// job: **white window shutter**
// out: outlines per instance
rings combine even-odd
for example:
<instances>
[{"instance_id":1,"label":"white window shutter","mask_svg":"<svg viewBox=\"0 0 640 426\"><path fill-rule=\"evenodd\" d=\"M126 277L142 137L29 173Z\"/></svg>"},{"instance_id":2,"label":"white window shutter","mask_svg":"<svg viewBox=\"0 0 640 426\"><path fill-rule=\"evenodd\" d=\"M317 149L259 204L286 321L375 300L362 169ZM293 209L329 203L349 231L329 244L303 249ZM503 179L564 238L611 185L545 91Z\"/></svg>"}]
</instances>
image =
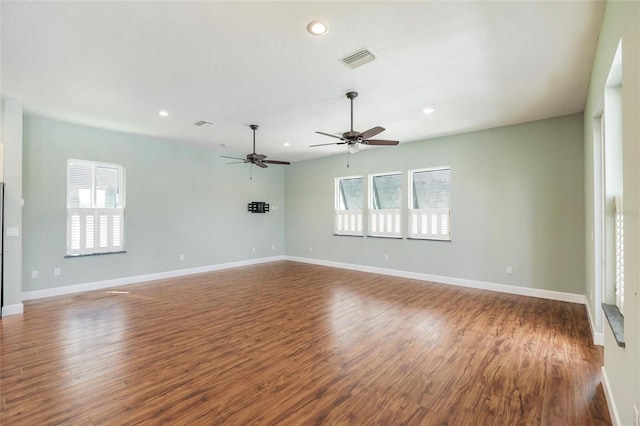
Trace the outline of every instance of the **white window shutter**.
<instances>
[{"instance_id":1,"label":"white window shutter","mask_svg":"<svg viewBox=\"0 0 640 426\"><path fill-rule=\"evenodd\" d=\"M334 233L340 235L362 235L362 210L335 210L334 229Z\"/></svg>"},{"instance_id":2,"label":"white window shutter","mask_svg":"<svg viewBox=\"0 0 640 426\"><path fill-rule=\"evenodd\" d=\"M615 284L616 304L621 314L624 314L624 219L623 212L622 197L615 197L614 203L615 217Z\"/></svg>"},{"instance_id":3,"label":"white window shutter","mask_svg":"<svg viewBox=\"0 0 640 426\"><path fill-rule=\"evenodd\" d=\"M369 209L369 235L383 237L393 237L395 238L402 237L401 228L401 209Z\"/></svg>"},{"instance_id":4,"label":"white window shutter","mask_svg":"<svg viewBox=\"0 0 640 426\"><path fill-rule=\"evenodd\" d=\"M446 208L441 208L437 209L409 209L409 237L416 239L450 240L450 209Z\"/></svg>"}]
</instances>

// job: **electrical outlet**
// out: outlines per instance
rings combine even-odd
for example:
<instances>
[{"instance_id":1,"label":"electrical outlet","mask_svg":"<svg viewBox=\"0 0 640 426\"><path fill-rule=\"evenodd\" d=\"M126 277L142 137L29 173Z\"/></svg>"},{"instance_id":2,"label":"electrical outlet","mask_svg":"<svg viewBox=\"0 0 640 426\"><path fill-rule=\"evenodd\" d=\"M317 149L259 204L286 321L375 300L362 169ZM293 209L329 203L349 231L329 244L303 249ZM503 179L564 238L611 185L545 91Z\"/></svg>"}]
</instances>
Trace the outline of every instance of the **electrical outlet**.
<instances>
[{"instance_id":1,"label":"electrical outlet","mask_svg":"<svg viewBox=\"0 0 640 426\"><path fill-rule=\"evenodd\" d=\"M32 271L31 275L32 279L37 279L39 274L37 270L33 270L35 271Z\"/></svg>"},{"instance_id":2,"label":"electrical outlet","mask_svg":"<svg viewBox=\"0 0 640 426\"><path fill-rule=\"evenodd\" d=\"M253 254L254 253L256 252L256 248L254 246L252 249Z\"/></svg>"},{"instance_id":3,"label":"electrical outlet","mask_svg":"<svg viewBox=\"0 0 640 426\"><path fill-rule=\"evenodd\" d=\"M312 252L313 250L311 246L309 246L309 252Z\"/></svg>"},{"instance_id":4,"label":"electrical outlet","mask_svg":"<svg viewBox=\"0 0 640 426\"><path fill-rule=\"evenodd\" d=\"M272 245L272 250L275 250L276 248L276 246L274 245Z\"/></svg>"},{"instance_id":5,"label":"electrical outlet","mask_svg":"<svg viewBox=\"0 0 640 426\"><path fill-rule=\"evenodd\" d=\"M507 266L506 269L506 274L510 274L508 275L512 274L512 268L511 266Z\"/></svg>"},{"instance_id":6,"label":"electrical outlet","mask_svg":"<svg viewBox=\"0 0 640 426\"><path fill-rule=\"evenodd\" d=\"M183 254L180 254L179 256L179 260L182 261L184 261L185 257Z\"/></svg>"},{"instance_id":7,"label":"electrical outlet","mask_svg":"<svg viewBox=\"0 0 640 426\"><path fill-rule=\"evenodd\" d=\"M388 260L389 258L388 254L385 254L384 257L385 260Z\"/></svg>"},{"instance_id":8,"label":"electrical outlet","mask_svg":"<svg viewBox=\"0 0 640 426\"><path fill-rule=\"evenodd\" d=\"M53 271L54 276L60 276L61 274L61 269L59 268L55 268Z\"/></svg>"}]
</instances>

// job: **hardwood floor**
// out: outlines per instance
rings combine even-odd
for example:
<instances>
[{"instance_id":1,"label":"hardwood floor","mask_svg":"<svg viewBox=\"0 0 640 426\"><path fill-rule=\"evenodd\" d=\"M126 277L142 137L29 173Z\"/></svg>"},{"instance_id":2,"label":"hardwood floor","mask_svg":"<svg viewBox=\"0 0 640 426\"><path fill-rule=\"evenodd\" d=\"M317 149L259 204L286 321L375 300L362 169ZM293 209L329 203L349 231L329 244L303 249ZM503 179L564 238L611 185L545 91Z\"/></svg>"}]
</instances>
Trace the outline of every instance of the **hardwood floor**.
<instances>
[{"instance_id":1,"label":"hardwood floor","mask_svg":"<svg viewBox=\"0 0 640 426\"><path fill-rule=\"evenodd\" d=\"M601 351L592 344L584 306L284 261L24 303L25 314L1 319L1 425L245 424L430 425L573 425L611 424L600 378Z\"/></svg>"}]
</instances>

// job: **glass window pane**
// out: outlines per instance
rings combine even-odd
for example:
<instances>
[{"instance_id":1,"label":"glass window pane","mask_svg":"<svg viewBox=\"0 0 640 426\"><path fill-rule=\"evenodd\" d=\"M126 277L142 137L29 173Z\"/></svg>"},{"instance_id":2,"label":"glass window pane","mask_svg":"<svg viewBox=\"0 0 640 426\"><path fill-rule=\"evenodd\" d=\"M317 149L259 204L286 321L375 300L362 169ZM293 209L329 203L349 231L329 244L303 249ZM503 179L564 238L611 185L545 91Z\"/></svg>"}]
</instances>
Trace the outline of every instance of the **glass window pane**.
<instances>
[{"instance_id":1,"label":"glass window pane","mask_svg":"<svg viewBox=\"0 0 640 426\"><path fill-rule=\"evenodd\" d=\"M402 174L394 174L392 175L373 176L372 180L373 202L373 208L378 209L401 209L402 187Z\"/></svg>"},{"instance_id":2,"label":"glass window pane","mask_svg":"<svg viewBox=\"0 0 640 426\"><path fill-rule=\"evenodd\" d=\"M96 207L101 208L117 208L118 179L119 172L119 168L115 168L96 166Z\"/></svg>"},{"instance_id":3,"label":"glass window pane","mask_svg":"<svg viewBox=\"0 0 640 426\"><path fill-rule=\"evenodd\" d=\"M67 207L72 208L88 208L92 207L91 195L93 190L93 166L89 164L77 163L70 162L68 165L67 190Z\"/></svg>"},{"instance_id":4,"label":"glass window pane","mask_svg":"<svg viewBox=\"0 0 640 426\"><path fill-rule=\"evenodd\" d=\"M339 192L340 190L338 208L340 210L361 210L363 207L363 178L357 178L339 179Z\"/></svg>"},{"instance_id":5,"label":"glass window pane","mask_svg":"<svg viewBox=\"0 0 640 426\"><path fill-rule=\"evenodd\" d=\"M413 203L412 208L417 209L442 208L450 208L450 169L439 170L416 172L412 173L413 179Z\"/></svg>"}]
</instances>

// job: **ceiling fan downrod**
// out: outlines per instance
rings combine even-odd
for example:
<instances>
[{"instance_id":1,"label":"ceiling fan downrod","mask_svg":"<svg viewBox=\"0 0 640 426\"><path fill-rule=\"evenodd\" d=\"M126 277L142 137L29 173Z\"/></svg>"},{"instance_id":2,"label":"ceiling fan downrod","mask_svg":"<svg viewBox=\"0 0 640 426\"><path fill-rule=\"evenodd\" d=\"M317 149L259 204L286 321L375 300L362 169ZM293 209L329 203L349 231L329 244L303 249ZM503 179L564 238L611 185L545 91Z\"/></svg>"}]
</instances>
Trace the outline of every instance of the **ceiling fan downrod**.
<instances>
[{"instance_id":1,"label":"ceiling fan downrod","mask_svg":"<svg viewBox=\"0 0 640 426\"><path fill-rule=\"evenodd\" d=\"M256 130L257 130L259 126L254 124L251 124L250 127L253 131L253 154L256 154L255 144Z\"/></svg>"},{"instance_id":2,"label":"ceiling fan downrod","mask_svg":"<svg viewBox=\"0 0 640 426\"><path fill-rule=\"evenodd\" d=\"M350 133L354 134L353 121L353 99L358 96L358 93L356 92L348 92L346 95L348 99L350 99L351 119L351 124Z\"/></svg>"}]
</instances>

